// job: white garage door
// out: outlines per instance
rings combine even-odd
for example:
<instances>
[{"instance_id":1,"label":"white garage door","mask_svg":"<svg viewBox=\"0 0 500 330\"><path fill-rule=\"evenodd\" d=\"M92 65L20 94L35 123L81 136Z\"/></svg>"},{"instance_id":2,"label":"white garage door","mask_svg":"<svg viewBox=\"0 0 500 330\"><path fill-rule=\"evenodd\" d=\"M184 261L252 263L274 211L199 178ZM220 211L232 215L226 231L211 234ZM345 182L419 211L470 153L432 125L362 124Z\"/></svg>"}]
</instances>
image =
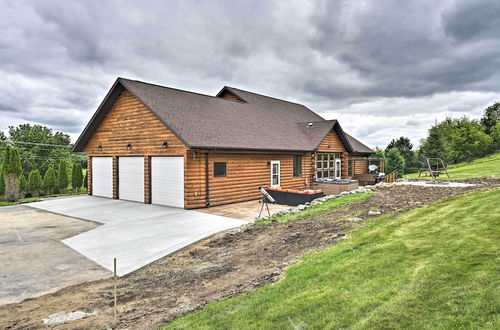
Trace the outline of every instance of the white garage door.
<instances>
[{"instance_id":1,"label":"white garage door","mask_svg":"<svg viewBox=\"0 0 500 330\"><path fill-rule=\"evenodd\" d=\"M151 157L151 193L152 203L156 204L184 208L184 161L183 157Z\"/></svg>"},{"instance_id":2,"label":"white garage door","mask_svg":"<svg viewBox=\"0 0 500 330\"><path fill-rule=\"evenodd\" d=\"M125 200L144 202L144 157L119 157L118 171L119 173L119 198Z\"/></svg>"},{"instance_id":3,"label":"white garage door","mask_svg":"<svg viewBox=\"0 0 500 330\"><path fill-rule=\"evenodd\" d=\"M112 157L92 157L92 195L113 198L113 174Z\"/></svg>"}]
</instances>

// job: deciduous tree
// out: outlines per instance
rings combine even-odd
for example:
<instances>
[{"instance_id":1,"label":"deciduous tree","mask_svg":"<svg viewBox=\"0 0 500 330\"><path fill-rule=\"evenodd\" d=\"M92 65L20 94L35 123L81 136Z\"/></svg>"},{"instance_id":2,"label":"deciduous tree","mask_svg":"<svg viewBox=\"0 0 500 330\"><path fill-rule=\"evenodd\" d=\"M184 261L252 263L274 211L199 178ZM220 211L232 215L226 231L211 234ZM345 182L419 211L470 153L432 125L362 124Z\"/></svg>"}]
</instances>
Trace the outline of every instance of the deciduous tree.
<instances>
[{"instance_id":1,"label":"deciduous tree","mask_svg":"<svg viewBox=\"0 0 500 330\"><path fill-rule=\"evenodd\" d=\"M51 166L56 170L59 159L65 159L72 162L77 160L84 159L81 155L72 153L71 150L71 140L68 134L60 132L55 132L50 128L40 125L23 124L18 126L10 126L8 134L10 139L15 146L19 148L19 152L24 172L27 173L34 169L38 169L43 173Z\"/></svg>"}]
</instances>

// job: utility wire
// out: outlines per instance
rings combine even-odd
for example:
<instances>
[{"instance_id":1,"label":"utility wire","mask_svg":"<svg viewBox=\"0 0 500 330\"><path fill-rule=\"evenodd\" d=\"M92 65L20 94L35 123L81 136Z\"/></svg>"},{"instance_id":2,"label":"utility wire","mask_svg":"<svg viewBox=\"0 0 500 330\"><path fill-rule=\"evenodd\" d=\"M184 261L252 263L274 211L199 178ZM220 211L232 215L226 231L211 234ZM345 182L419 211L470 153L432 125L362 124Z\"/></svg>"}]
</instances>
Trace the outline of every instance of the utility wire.
<instances>
[{"instance_id":1,"label":"utility wire","mask_svg":"<svg viewBox=\"0 0 500 330\"><path fill-rule=\"evenodd\" d=\"M8 139L4 142L9 143L17 144L36 145L45 146L58 147L67 148L71 148L71 146L65 145L51 144L37 143L29 142L17 141L9 139Z\"/></svg>"}]
</instances>

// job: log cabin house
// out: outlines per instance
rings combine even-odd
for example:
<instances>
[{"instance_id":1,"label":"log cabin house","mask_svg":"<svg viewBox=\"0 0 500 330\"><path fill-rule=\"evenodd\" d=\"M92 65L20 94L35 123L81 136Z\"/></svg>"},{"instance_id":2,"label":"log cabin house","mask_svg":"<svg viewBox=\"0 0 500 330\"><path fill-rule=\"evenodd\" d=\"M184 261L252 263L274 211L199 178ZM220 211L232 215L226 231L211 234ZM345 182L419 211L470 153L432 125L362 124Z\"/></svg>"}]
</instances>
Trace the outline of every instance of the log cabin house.
<instances>
[{"instance_id":1,"label":"log cabin house","mask_svg":"<svg viewBox=\"0 0 500 330\"><path fill-rule=\"evenodd\" d=\"M88 194L99 196L192 209L258 199L261 195L257 188L261 186L294 189L313 189L317 178L352 179L368 173L368 158L374 151L343 131L337 120L326 120L303 105L225 86L215 97L122 78L118 78L76 142L73 151L86 153L88 158Z\"/></svg>"}]
</instances>

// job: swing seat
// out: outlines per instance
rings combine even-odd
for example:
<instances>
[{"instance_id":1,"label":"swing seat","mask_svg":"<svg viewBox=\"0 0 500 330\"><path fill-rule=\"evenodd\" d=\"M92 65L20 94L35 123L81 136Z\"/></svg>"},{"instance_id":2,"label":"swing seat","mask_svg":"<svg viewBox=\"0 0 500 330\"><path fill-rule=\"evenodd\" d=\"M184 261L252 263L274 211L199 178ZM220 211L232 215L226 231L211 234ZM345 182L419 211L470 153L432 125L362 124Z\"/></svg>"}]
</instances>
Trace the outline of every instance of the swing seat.
<instances>
[{"instance_id":1,"label":"swing seat","mask_svg":"<svg viewBox=\"0 0 500 330\"><path fill-rule=\"evenodd\" d=\"M439 177L441 171L431 171L430 176L435 177Z\"/></svg>"}]
</instances>

